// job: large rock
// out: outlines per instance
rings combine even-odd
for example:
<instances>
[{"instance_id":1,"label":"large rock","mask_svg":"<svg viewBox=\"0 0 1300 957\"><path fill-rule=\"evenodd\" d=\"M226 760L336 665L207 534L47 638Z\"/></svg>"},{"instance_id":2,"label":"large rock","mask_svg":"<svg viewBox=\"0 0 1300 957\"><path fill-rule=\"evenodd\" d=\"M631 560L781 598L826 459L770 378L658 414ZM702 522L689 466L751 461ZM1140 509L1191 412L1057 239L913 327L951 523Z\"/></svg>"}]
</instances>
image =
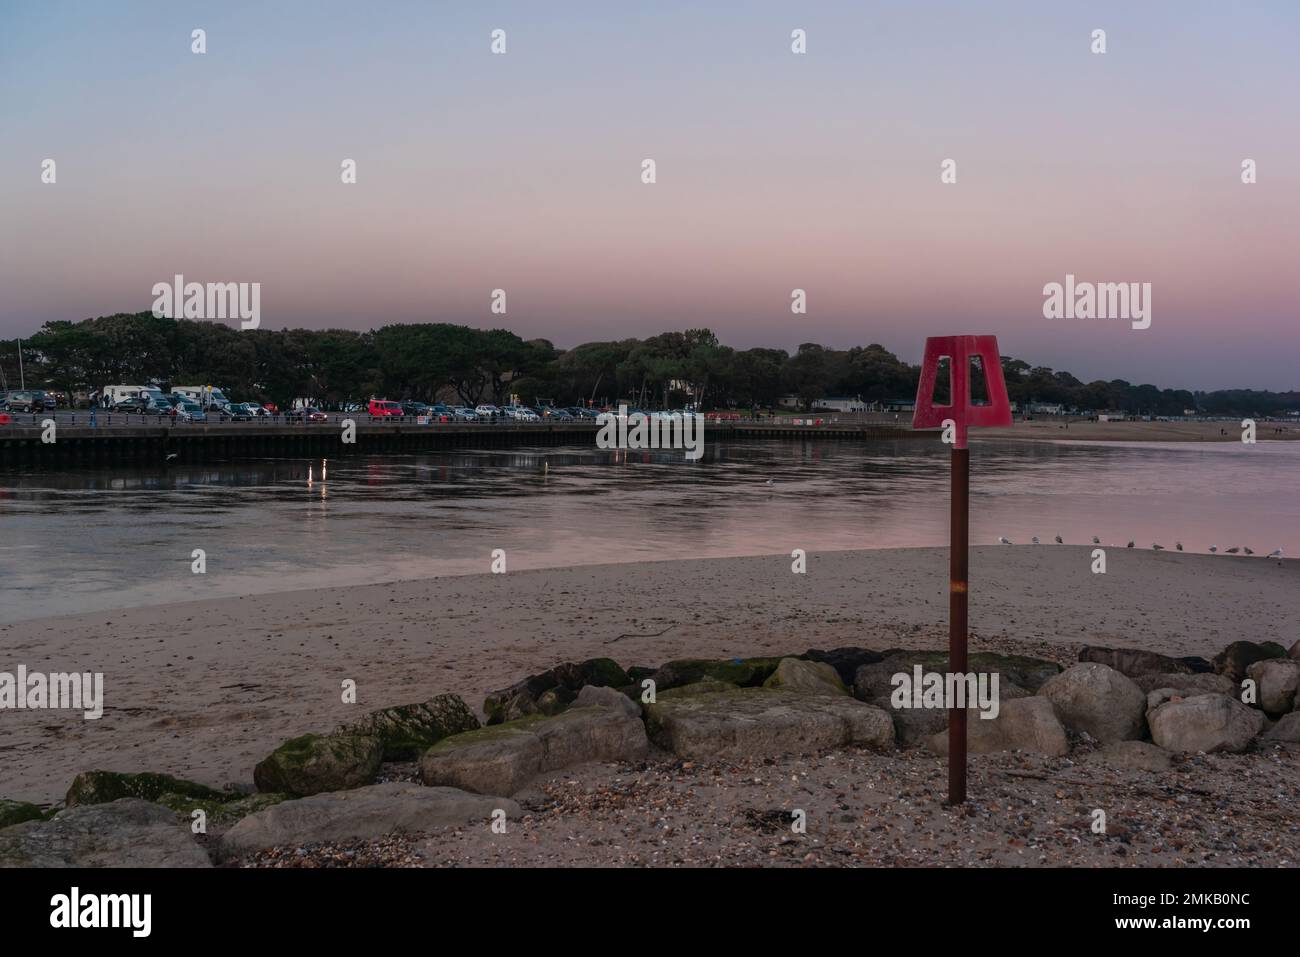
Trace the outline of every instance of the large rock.
<instances>
[{"instance_id":1,"label":"large rock","mask_svg":"<svg viewBox=\"0 0 1300 957\"><path fill-rule=\"evenodd\" d=\"M872 701L891 694L893 690L892 677L897 673L904 672L911 675L915 666L920 665L924 672L947 672L948 656L947 651L919 651L889 650L882 662L861 666L854 675L854 696L863 701ZM968 656L968 672L999 675L1000 694L1005 697L1009 685L1014 685L1031 693L1036 692L1046 680L1061 672L1061 666L1057 663L1029 657L982 652Z\"/></svg>"},{"instance_id":2,"label":"large rock","mask_svg":"<svg viewBox=\"0 0 1300 957\"><path fill-rule=\"evenodd\" d=\"M1147 718L1153 742L1166 750L1190 752L1244 751L1264 727L1264 714L1233 698L1217 694L1204 694L1190 697L1167 700L1148 713Z\"/></svg>"},{"instance_id":3,"label":"large rock","mask_svg":"<svg viewBox=\"0 0 1300 957\"><path fill-rule=\"evenodd\" d=\"M1231 643L1213 659L1214 668L1217 673L1227 676L1236 686L1246 677L1248 667L1256 661L1287 657L1287 650L1275 642L1255 642L1242 640Z\"/></svg>"},{"instance_id":4,"label":"large rock","mask_svg":"<svg viewBox=\"0 0 1300 957\"><path fill-rule=\"evenodd\" d=\"M783 658L776 669L763 683L763 687L809 694L834 695L848 695L847 690L834 667L825 663L789 658Z\"/></svg>"},{"instance_id":5,"label":"large rock","mask_svg":"<svg viewBox=\"0 0 1300 957\"><path fill-rule=\"evenodd\" d=\"M276 846L376 838L392 833L412 833L479 820L486 828L495 810L504 810L508 819L521 816L519 805L507 798L475 794L449 787L429 787L407 782L391 782L344 791L323 793L283 803L243 818L221 838L221 854L228 857Z\"/></svg>"},{"instance_id":6,"label":"large rock","mask_svg":"<svg viewBox=\"0 0 1300 957\"><path fill-rule=\"evenodd\" d=\"M609 687L588 685L582 688L574 702L573 708L598 707L613 709L635 718L640 718L642 711L640 703L621 691Z\"/></svg>"},{"instance_id":7,"label":"large rock","mask_svg":"<svg viewBox=\"0 0 1300 957\"><path fill-rule=\"evenodd\" d=\"M1154 772L1168 770L1172 763L1169 753L1163 749L1148 742L1135 740L1125 740L1112 743L1092 753L1087 759L1089 763L1102 765L1109 768L1126 769Z\"/></svg>"},{"instance_id":8,"label":"large rock","mask_svg":"<svg viewBox=\"0 0 1300 957\"><path fill-rule=\"evenodd\" d=\"M1050 701L1062 723L1072 730L1085 732L1104 744L1125 740L1139 739L1143 736L1146 696L1133 681L1118 671L1104 664L1093 662L1084 662L1073 666L1043 684L1037 693Z\"/></svg>"},{"instance_id":9,"label":"large rock","mask_svg":"<svg viewBox=\"0 0 1300 957\"><path fill-rule=\"evenodd\" d=\"M1293 710L1300 681L1300 662L1287 659L1266 659L1252 663L1247 670L1247 676L1255 682L1257 691L1257 701L1263 711L1274 719Z\"/></svg>"},{"instance_id":10,"label":"large rock","mask_svg":"<svg viewBox=\"0 0 1300 957\"><path fill-rule=\"evenodd\" d=\"M684 659L671 661L661 666L653 676L657 693L706 680L716 681L738 687L758 687L778 668L781 658L753 658L728 660Z\"/></svg>"},{"instance_id":11,"label":"large rock","mask_svg":"<svg viewBox=\"0 0 1300 957\"><path fill-rule=\"evenodd\" d=\"M1103 664L1127 676L1161 673L1189 673L1192 669L1181 660L1145 650L1122 648L1112 648L1093 646L1086 646L1079 651L1078 661Z\"/></svg>"},{"instance_id":12,"label":"large rock","mask_svg":"<svg viewBox=\"0 0 1300 957\"><path fill-rule=\"evenodd\" d=\"M881 709L844 696L814 695L762 688L739 688L728 691L689 695L662 695L646 709L647 728L656 742L681 757L701 759L775 756L790 753L806 753L828 748L852 745L891 749L895 741L893 720Z\"/></svg>"},{"instance_id":13,"label":"large rock","mask_svg":"<svg viewBox=\"0 0 1300 957\"><path fill-rule=\"evenodd\" d=\"M879 652L855 646L847 646L829 650L810 649L800 656L803 659L831 665L835 669L845 687L852 685L858 668L868 664L878 663L884 659L884 655Z\"/></svg>"},{"instance_id":14,"label":"large rock","mask_svg":"<svg viewBox=\"0 0 1300 957\"><path fill-rule=\"evenodd\" d=\"M1134 676L1132 680L1143 692L1149 692L1158 688L1169 688L1177 691L1184 696L1208 693L1217 693L1232 696L1238 687L1226 676L1212 673L1159 673Z\"/></svg>"},{"instance_id":15,"label":"large rock","mask_svg":"<svg viewBox=\"0 0 1300 957\"><path fill-rule=\"evenodd\" d=\"M593 761L634 761L645 757L648 747L644 723L622 709L601 705L571 709L555 717L534 716L446 738L425 752L420 762L421 778L426 785L456 787L482 794L514 794L539 774Z\"/></svg>"},{"instance_id":16,"label":"large rock","mask_svg":"<svg viewBox=\"0 0 1300 957\"><path fill-rule=\"evenodd\" d=\"M220 803L238 799L244 796L234 792L218 790L204 785L160 773L125 773L97 770L79 773L67 791L65 801L67 807L108 803L127 797L134 797L145 801L159 803L161 798L168 795L200 801Z\"/></svg>"},{"instance_id":17,"label":"large rock","mask_svg":"<svg viewBox=\"0 0 1300 957\"><path fill-rule=\"evenodd\" d=\"M45 812L38 806L33 804L5 799L0 799L0 829L33 820L44 820Z\"/></svg>"},{"instance_id":18,"label":"large rock","mask_svg":"<svg viewBox=\"0 0 1300 957\"><path fill-rule=\"evenodd\" d=\"M287 742L254 767L254 780L259 790L301 797L327 791L337 791L369 784L374 780L382 762L384 745L377 737L358 735L304 735Z\"/></svg>"},{"instance_id":19,"label":"large rock","mask_svg":"<svg viewBox=\"0 0 1300 957\"><path fill-rule=\"evenodd\" d=\"M334 734L359 735L379 738L383 744L383 759L390 761L412 760L439 740L448 736L476 729L480 726L478 719L461 698L453 694L441 694L421 703L397 706L371 712L355 722L341 725Z\"/></svg>"},{"instance_id":20,"label":"large rock","mask_svg":"<svg viewBox=\"0 0 1300 957\"><path fill-rule=\"evenodd\" d=\"M1295 711L1284 716L1271 728L1260 737L1262 741L1281 743L1300 744L1300 711Z\"/></svg>"},{"instance_id":21,"label":"large rock","mask_svg":"<svg viewBox=\"0 0 1300 957\"><path fill-rule=\"evenodd\" d=\"M0 867L110 867L119 868L138 867L195 868L212 866L206 852L192 839L189 827L168 808L134 798L124 798L111 803L79 806L63 810L47 821L30 821L0 830Z\"/></svg>"},{"instance_id":22,"label":"large rock","mask_svg":"<svg viewBox=\"0 0 1300 957\"><path fill-rule=\"evenodd\" d=\"M531 676L505 689L491 693L485 698L483 709L489 726L537 714L557 714L572 703L581 689L587 685L621 687L631 684L630 676L613 659L597 658L577 663L565 663L540 674Z\"/></svg>"},{"instance_id":23,"label":"large rock","mask_svg":"<svg viewBox=\"0 0 1300 957\"><path fill-rule=\"evenodd\" d=\"M967 720L967 740L969 753L990 753L1004 751L1022 751L1053 756L1063 756L1068 753L1069 747L1065 731L1050 701L1041 695L1003 701L998 715L995 719L981 719L976 711L971 711ZM948 749L948 733L944 730L930 737L929 748L939 754L946 754Z\"/></svg>"},{"instance_id":24,"label":"large rock","mask_svg":"<svg viewBox=\"0 0 1300 957\"><path fill-rule=\"evenodd\" d=\"M877 699L871 703L885 711L891 718L894 724L896 743L901 748L924 747L932 736L948 727L948 711L944 709L920 708L895 708L889 696Z\"/></svg>"}]
</instances>

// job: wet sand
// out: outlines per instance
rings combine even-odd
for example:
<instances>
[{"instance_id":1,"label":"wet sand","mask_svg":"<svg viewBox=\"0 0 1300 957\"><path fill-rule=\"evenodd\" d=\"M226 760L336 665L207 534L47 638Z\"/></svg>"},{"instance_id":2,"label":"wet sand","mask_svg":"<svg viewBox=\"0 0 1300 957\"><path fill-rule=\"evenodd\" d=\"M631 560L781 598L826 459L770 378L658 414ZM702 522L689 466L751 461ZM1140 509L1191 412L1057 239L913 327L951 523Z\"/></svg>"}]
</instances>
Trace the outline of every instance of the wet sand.
<instances>
[{"instance_id":1,"label":"wet sand","mask_svg":"<svg viewBox=\"0 0 1300 957\"><path fill-rule=\"evenodd\" d=\"M0 671L103 671L106 705L98 722L60 711L0 711L1 797L47 803L58 801L77 772L92 769L168 772L212 785L251 784L253 765L284 740L308 732L325 732L363 711L455 692L477 709L486 693L566 660L608 655L623 664L652 666L679 657L747 657L843 646L937 648L946 645L947 549L898 549L810 554L807 575L791 574L789 555L572 567L258 595L35 620L0 626ZM1209 655L1236 639L1294 641L1300 621L1300 561L1108 549L1108 574L1093 575L1087 546L979 546L971 551L972 648L1009 648L1071 661L1082 643L1150 648L1169 655ZM359 703L343 705L339 688L346 678L357 681Z\"/></svg>"}]
</instances>

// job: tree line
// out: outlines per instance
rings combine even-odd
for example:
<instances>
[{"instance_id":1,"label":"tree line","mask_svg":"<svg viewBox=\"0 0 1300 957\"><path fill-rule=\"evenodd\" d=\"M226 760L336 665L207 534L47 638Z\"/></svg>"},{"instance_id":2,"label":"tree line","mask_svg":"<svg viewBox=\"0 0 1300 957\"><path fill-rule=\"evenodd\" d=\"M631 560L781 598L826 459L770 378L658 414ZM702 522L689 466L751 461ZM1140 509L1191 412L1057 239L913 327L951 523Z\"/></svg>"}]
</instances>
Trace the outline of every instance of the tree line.
<instances>
[{"instance_id":1,"label":"tree line","mask_svg":"<svg viewBox=\"0 0 1300 957\"><path fill-rule=\"evenodd\" d=\"M164 318L146 312L48 323L21 344L23 371L28 387L78 393L110 384L213 384L239 399L287 405L294 397L308 397L327 405L378 397L429 402L454 398L464 404L505 403L513 393L527 402L675 407L691 402L702 408L774 408L783 396L794 395L805 409L831 396L859 397L866 402L908 400L915 397L919 370L876 343L842 350L806 342L793 353L767 348L735 349L724 345L706 328L667 332L648 338L586 343L563 351L545 339L525 340L504 329L481 330L447 323L391 324L366 332L338 329L242 330L224 323ZM1154 415L1181 415L1187 409L1215 415L1270 415L1300 408L1300 393L1241 390L1202 392L1166 389L1120 380L1082 382L1071 374L1003 356L1002 367L1011 401ZM0 341L0 377L10 390L18 387L18 340Z\"/></svg>"}]
</instances>

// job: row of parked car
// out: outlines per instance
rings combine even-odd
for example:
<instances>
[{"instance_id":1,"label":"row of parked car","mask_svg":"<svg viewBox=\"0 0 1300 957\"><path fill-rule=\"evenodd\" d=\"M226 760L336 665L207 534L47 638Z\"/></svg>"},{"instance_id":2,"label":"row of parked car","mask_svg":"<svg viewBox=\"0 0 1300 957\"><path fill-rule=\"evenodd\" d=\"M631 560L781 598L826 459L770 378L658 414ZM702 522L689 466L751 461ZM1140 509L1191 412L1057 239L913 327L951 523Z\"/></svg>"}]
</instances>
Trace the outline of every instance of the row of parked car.
<instances>
[{"instance_id":1,"label":"row of parked car","mask_svg":"<svg viewBox=\"0 0 1300 957\"><path fill-rule=\"evenodd\" d=\"M522 422L594 420L599 413L579 407L559 408L548 406L498 406L490 404L481 404L473 408L466 406L451 406L439 403L431 404L415 401L398 402L390 400L372 399L364 409L373 417L395 416L416 417L428 417L444 421L517 421Z\"/></svg>"},{"instance_id":2,"label":"row of parked car","mask_svg":"<svg viewBox=\"0 0 1300 957\"><path fill-rule=\"evenodd\" d=\"M60 404L59 397L52 393L42 390L9 390L0 392L0 409L9 412L37 413L56 410Z\"/></svg>"}]
</instances>

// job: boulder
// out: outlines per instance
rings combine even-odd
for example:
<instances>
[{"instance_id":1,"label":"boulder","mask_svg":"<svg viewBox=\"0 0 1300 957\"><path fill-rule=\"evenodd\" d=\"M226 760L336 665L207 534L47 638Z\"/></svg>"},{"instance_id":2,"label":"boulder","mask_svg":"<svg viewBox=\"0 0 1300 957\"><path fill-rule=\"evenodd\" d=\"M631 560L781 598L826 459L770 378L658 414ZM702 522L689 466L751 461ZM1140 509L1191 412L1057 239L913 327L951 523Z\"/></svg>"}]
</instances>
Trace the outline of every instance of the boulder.
<instances>
[{"instance_id":1,"label":"boulder","mask_svg":"<svg viewBox=\"0 0 1300 957\"><path fill-rule=\"evenodd\" d=\"M1255 662L1266 659L1287 657L1287 651L1279 644L1267 641L1258 643L1244 640L1231 643L1213 659L1215 673L1225 675L1237 686L1245 678L1248 667Z\"/></svg>"},{"instance_id":2,"label":"boulder","mask_svg":"<svg viewBox=\"0 0 1300 957\"><path fill-rule=\"evenodd\" d=\"M0 868L96 867L197 868L212 866L208 856L192 838L188 825L178 821L175 812L162 806L134 798L123 798L110 803L85 805L69 808L44 821L33 820L0 830Z\"/></svg>"},{"instance_id":3,"label":"boulder","mask_svg":"<svg viewBox=\"0 0 1300 957\"><path fill-rule=\"evenodd\" d=\"M1265 720L1263 714L1233 698L1217 694L1203 694L1185 698L1168 700L1156 707L1147 715L1153 741L1166 750L1191 752L1244 751L1261 731Z\"/></svg>"},{"instance_id":4,"label":"boulder","mask_svg":"<svg viewBox=\"0 0 1300 957\"><path fill-rule=\"evenodd\" d=\"M871 703L885 711L892 719L894 725L896 744L901 748L924 747L932 736L948 727L948 713L946 709L915 708L895 708L889 696L877 699Z\"/></svg>"},{"instance_id":5,"label":"boulder","mask_svg":"<svg viewBox=\"0 0 1300 957\"><path fill-rule=\"evenodd\" d=\"M570 709L555 717L534 716L445 738L425 752L420 762L421 778L426 785L455 787L482 794L514 794L539 774L593 761L632 761L644 758L648 749L644 723L621 708L600 705Z\"/></svg>"},{"instance_id":6,"label":"boulder","mask_svg":"<svg viewBox=\"0 0 1300 957\"><path fill-rule=\"evenodd\" d=\"M1153 652L1137 649L1086 646L1079 651L1078 661L1103 664L1129 677L1145 674L1168 673L1189 673L1192 669L1183 661Z\"/></svg>"},{"instance_id":7,"label":"boulder","mask_svg":"<svg viewBox=\"0 0 1300 957\"><path fill-rule=\"evenodd\" d=\"M309 734L288 741L254 767L254 781L259 791L280 793L300 797L327 791L337 791L369 784L373 781L382 762L384 746L381 740L372 736L339 734L323 736Z\"/></svg>"},{"instance_id":8,"label":"boulder","mask_svg":"<svg viewBox=\"0 0 1300 957\"><path fill-rule=\"evenodd\" d=\"M763 688L734 688L727 691L689 695L663 695L646 708L646 726L655 742L681 757L702 760L718 758L762 757L812 752L827 748L856 745L885 749L894 747L894 721L881 709L846 696L816 695Z\"/></svg>"},{"instance_id":9,"label":"boulder","mask_svg":"<svg viewBox=\"0 0 1300 957\"><path fill-rule=\"evenodd\" d=\"M45 812L38 806L33 804L5 799L0 799L0 829L33 820L44 820Z\"/></svg>"},{"instance_id":10,"label":"boulder","mask_svg":"<svg viewBox=\"0 0 1300 957\"><path fill-rule=\"evenodd\" d=\"M1294 711L1289 714L1285 715L1271 728L1260 737L1262 741L1281 743L1300 744L1300 711Z\"/></svg>"},{"instance_id":11,"label":"boulder","mask_svg":"<svg viewBox=\"0 0 1300 957\"><path fill-rule=\"evenodd\" d=\"M508 818L518 818L522 813L517 803L507 798L481 795L447 787L429 787L407 782L391 782L337 792L328 792L282 803L243 818L222 837L220 847L223 857L235 856L270 847L321 842L375 839L391 833L414 833L479 820L486 827L495 810L504 810Z\"/></svg>"},{"instance_id":12,"label":"boulder","mask_svg":"<svg viewBox=\"0 0 1300 957\"><path fill-rule=\"evenodd\" d=\"M377 737L383 744L383 759L390 761L414 760L426 749L445 737L480 727L478 719L461 698L453 694L441 694L421 703L397 706L371 712L357 721L339 726L335 734Z\"/></svg>"},{"instance_id":13,"label":"boulder","mask_svg":"<svg viewBox=\"0 0 1300 957\"><path fill-rule=\"evenodd\" d=\"M1170 700L1181 700L1189 696L1178 689L1169 688L1156 688L1146 694L1146 714L1149 720L1150 714L1163 703Z\"/></svg>"},{"instance_id":14,"label":"boulder","mask_svg":"<svg viewBox=\"0 0 1300 957\"><path fill-rule=\"evenodd\" d=\"M1068 753L1069 747L1065 731L1050 701L1041 695L1003 701L997 719L982 719L973 710L967 719L967 739L969 753L989 753L1003 751L1022 751L1053 756L1063 756ZM936 753L946 755L948 747L948 734L944 731L931 736L927 745Z\"/></svg>"},{"instance_id":15,"label":"boulder","mask_svg":"<svg viewBox=\"0 0 1300 957\"><path fill-rule=\"evenodd\" d=\"M574 703L574 708L599 707L614 709L634 718L640 718L642 709L639 701L618 690L608 687L589 685L580 690Z\"/></svg>"},{"instance_id":16,"label":"boulder","mask_svg":"<svg viewBox=\"0 0 1300 957\"><path fill-rule=\"evenodd\" d=\"M661 666L653 676L657 693L708 679L739 687L759 687L777 668L781 658L755 658L726 660L684 659L671 661Z\"/></svg>"},{"instance_id":17,"label":"boulder","mask_svg":"<svg viewBox=\"0 0 1300 957\"><path fill-rule=\"evenodd\" d=\"M884 657L882 653L854 646L850 646L829 650L810 649L799 657L806 660L828 664L835 669L845 687L852 685L858 668L868 664L873 664L882 661Z\"/></svg>"},{"instance_id":18,"label":"boulder","mask_svg":"<svg viewBox=\"0 0 1300 957\"><path fill-rule=\"evenodd\" d=\"M1125 740L1111 743L1089 755L1087 759L1089 763L1102 765L1109 768L1157 772L1168 770L1172 763L1169 753L1163 749L1148 742L1135 740Z\"/></svg>"},{"instance_id":19,"label":"boulder","mask_svg":"<svg viewBox=\"0 0 1300 957\"><path fill-rule=\"evenodd\" d=\"M789 658L783 658L773 673L763 682L763 687L807 694L836 695L847 695L848 692L835 668L825 663Z\"/></svg>"},{"instance_id":20,"label":"boulder","mask_svg":"<svg viewBox=\"0 0 1300 957\"><path fill-rule=\"evenodd\" d=\"M1146 696L1132 680L1113 668L1097 662L1085 662L1075 665L1044 683L1037 694L1050 701L1062 723L1072 730L1086 732L1103 744L1142 738L1145 728Z\"/></svg>"},{"instance_id":21,"label":"boulder","mask_svg":"<svg viewBox=\"0 0 1300 957\"><path fill-rule=\"evenodd\" d=\"M505 689L491 693L485 698L483 709L489 726L537 714L554 714L561 711L574 701L581 688L589 685L619 687L630 684L632 679L616 662L607 658L596 658L577 663L565 663L540 674L531 676Z\"/></svg>"},{"instance_id":22,"label":"boulder","mask_svg":"<svg viewBox=\"0 0 1300 957\"><path fill-rule=\"evenodd\" d=\"M1248 666L1246 675L1256 683L1258 705L1268 716L1276 718L1293 710L1300 681L1300 662L1287 658L1259 660Z\"/></svg>"},{"instance_id":23,"label":"boulder","mask_svg":"<svg viewBox=\"0 0 1300 957\"><path fill-rule=\"evenodd\" d=\"M915 666L920 665L924 671L947 672L948 656L947 651L919 651L889 650L882 662L861 666L854 675L854 696L863 701L872 701L891 694L893 690L892 675L901 672L912 673ZM1022 656L981 652L968 656L968 672L999 674L1000 696L1009 697L1008 689L1012 684L1033 694L1046 680L1062 671L1061 666L1054 662Z\"/></svg>"},{"instance_id":24,"label":"boulder","mask_svg":"<svg viewBox=\"0 0 1300 957\"><path fill-rule=\"evenodd\" d=\"M1296 640L1292 645L1288 651L1288 657L1294 660L1300 660L1300 640Z\"/></svg>"},{"instance_id":25,"label":"boulder","mask_svg":"<svg viewBox=\"0 0 1300 957\"><path fill-rule=\"evenodd\" d=\"M165 774L147 772L139 773L125 773L96 770L77 774L67 792L65 802L67 807L108 803L128 797L156 803L166 794L198 801L223 802L239 799L244 796L235 792L219 790Z\"/></svg>"},{"instance_id":26,"label":"boulder","mask_svg":"<svg viewBox=\"0 0 1300 957\"><path fill-rule=\"evenodd\" d=\"M1234 694L1237 686L1228 678L1222 675L1210 673L1161 673L1137 675L1132 680L1141 690L1148 693L1158 688L1168 688L1176 690L1183 696L1208 693Z\"/></svg>"}]
</instances>

